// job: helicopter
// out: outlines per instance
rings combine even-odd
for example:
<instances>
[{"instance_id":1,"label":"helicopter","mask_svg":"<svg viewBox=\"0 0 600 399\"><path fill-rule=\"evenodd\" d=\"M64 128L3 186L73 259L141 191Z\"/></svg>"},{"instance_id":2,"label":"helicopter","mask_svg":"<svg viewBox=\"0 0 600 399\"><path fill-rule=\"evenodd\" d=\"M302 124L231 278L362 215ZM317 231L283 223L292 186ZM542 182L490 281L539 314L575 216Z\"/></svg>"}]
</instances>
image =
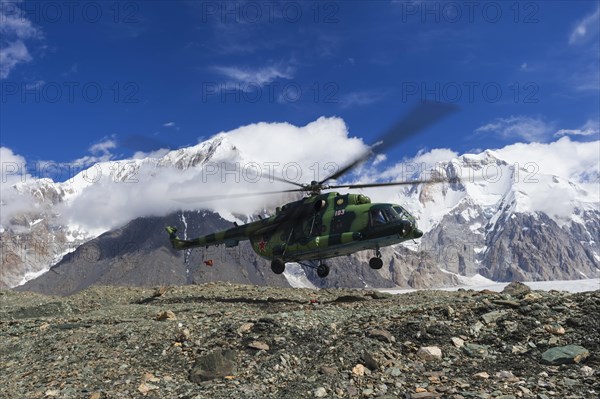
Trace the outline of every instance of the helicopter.
<instances>
[{"instance_id":1,"label":"helicopter","mask_svg":"<svg viewBox=\"0 0 600 399\"><path fill-rule=\"evenodd\" d=\"M228 248L237 246L241 241L249 240L255 253L270 262L271 270L276 274L283 274L286 262L296 262L304 266L314 268L319 277L326 278L331 270L324 260L365 250L375 250L374 256L369 259L369 266L374 270L382 269L383 263L380 248L423 237L423 233L418 227L414 216L400 205L391 203L373 203L368 196L361 194L330 192L322 191L341 188L354 189L446 182L451 181L437 179L376 183L329 185L328 181L338 179L381 151L383 145L389 147L414 135L456 110L455 105L433 102L422 102L415 107L363 153L323 180L303 184L272 176L276 180L298 187L294 189L267 192L234 194L233 198L297 192L307 193L305 197L276 208L275 215L242 225L234 223L234 227L193 239L181 239L176 236L177 228L170 226L166 227L172 247L177 250L185 250L190 248L223 245ZM187 202L201 201L218 197L194 197L180 200Z\"/></svg>"}]
</instances>

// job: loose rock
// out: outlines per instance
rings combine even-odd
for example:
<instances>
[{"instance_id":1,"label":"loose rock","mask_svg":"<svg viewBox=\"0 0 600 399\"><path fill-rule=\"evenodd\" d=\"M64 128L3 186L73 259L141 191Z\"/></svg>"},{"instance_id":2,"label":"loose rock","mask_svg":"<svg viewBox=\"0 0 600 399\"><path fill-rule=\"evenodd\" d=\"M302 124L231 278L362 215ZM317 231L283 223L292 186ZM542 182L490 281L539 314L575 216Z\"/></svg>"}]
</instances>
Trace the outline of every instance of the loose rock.
<instances>
[{"instance_id":1,"label":"loose rock","mask_svg":"<svg viewBox=\"0 0 600 399\"><path fill-rule=\"evenodd\" d=\"M582 346L574 345L569 345L565 346L559 347L549 349L542 354L542 362L546 364L554 365L567 364L579 363L580 362L589 356L589 351Z\"/></svg>"},{"instance_id":2,"label":"loose rock","mask_svg":"<svg viewBox=\"0 0 600 399\"><path fill-rule=\"evenodd\" d=\"M463 339L457 337L453 337L451 338L452 342L456 348L460 348L465 345L463 344L465 343Z\"/></svg>"},{"instance_id":3,"label":"loose rock","mask_svg":"<svg viewBox=\"0 0 600 399\"><path fill-rule=\"evenodd\" d=\"M580 370L583 376L590 377L594 375L594 369L588 366L582 366L582 367Z\"/></svg>"},{"instance_id":4,"label":"loose rock","mask_svg":"<svg viewBox=\"0 0 600 399\"><path fill-rule=\"evenodd\" d=\"M379 364L375 358L368 352L364 352L361 357L364 363L364 364L369 370L374 371L378 369L379 368Z\"/></svg>"},{"instance_id":5,"label":"loose rock","mask_svg":"<svg viewBox=\"0 0 600 399\"><path fill-rule=\"evenodd\" d=\"M544 326L545 330L552 334L557 335L564 335L566 331L565 330L561 325L554 323L556 324L546 325Z\"/></svg>"},{"instance_id":6,"label":"loose rock","mask_svg":"<svg viewBox=\"0 0 600 399\"><path fill-rule=\"evenodd\" d=\"M370 337L375 338L382 341L390 343L395 341L395 339L391 333L385 330L379 329L375 329L368 331L367 335Z\"/></svg>"},{"instance_id":7,"label":"loose rock","mask_svg":"<svg viewBox=\"0 0 600 399\"><path fill-rule=\"evenodd\" d=\"M506 286L501 293L510 295L516 297L524 295L531 291L530 287L520 282L512 282Z\"/></svg>"},{"instance_id":8,"label":"loose rock","mask_svg":"<svg viewBox=\"0 0 600 399\"><path fill-rule=\"evenodd\" d=\"M151 288L94 287L70 297L46 297L26 292L3 291L0 309L0 353L1 361L0 396L10 399L76 398L89 399L126 398L312 398L325 393L324 398L411 398L494 399L499 397L523 399L588 399L600 391L597 377L600 364L600 292L570 293L533 291L512 300L508 295L472 292L419 291L374 300L359 290L323 289L288 289L214 283L173 287L167 294L150 302ZM542 361L543 352L568 344L585 348L578 364L547 364ZM436 347L442 353L432 361L417 356L419 348ZM154 316L169 309L179 321L156 321ZM558 324L566 329L564 336L550 333L544 326ZM316 308L307 302L317 294L320 303ZM494 312L507 312L499 318L481 317ZM341 297L370 299L336 301ZM198 272L211 273L209 269L201 268ZM501 301L514 301L518 306Z\"/></svg>"},{"instance_id":9,"label":"loose rock","mask_svg":"<svg viewBox=\"0 0 600 399\"><path fill-rule=\"evenodd\" d=\"M352 368L352 373L357 376L364 376L365 372L365 367L361 364L356 364L356 366Z\"/></svg>"},{"instance_id":10,"label":"loose rock","mask_svg":"<svg viewBox=\"0 0 600 399\"><path fill-rule=\"evenodd\" d=\"M235 352L231 350L218 350L197 359L190 373L190 380L197 383L236 374Z\"/></svg>"},{"instance_id":11,"label":"loose rock","mask_svg":"<svg viewBox=\"0 0 600 399\"><path fill-rule=\"evenodd\" d=\"M487 324L492 324L490 323L496 322L506 317L508 312L504 311L492 311L494 312L490 312L483 315L482 316L483 321Z\"/></svg>"},{"instance_id":12,"label":"loose rock","mask_svg":"<svg viewBox=\"0 0 600 399\"><path fill-rule=\"evenodd\" d=\"M177 320L177 318L174 312L170 310L165 311L161 312L156 316L156 320L160 321L169 320Z\"/></svg>"},{"instance_id":13,"label":"loose rock","mask_svg":"<svg viewBox=\"0 0 600 399\"><path fill-rule=\"evenodd\" d=\"M263 342L257 341L252 341L248 346L249 348L259 350L265 350L265 351L270 349L269 345Z\"/></svg>"},{"instance_id":14,"label":"loose rock","mask_svg":"<svg viewBox=\"0 0 600 399\"><path fill-rule=\"evenodd\" d=\"M431 346L429 347L421 347L417 352L417 356L424 360L428 361L439 360L442 358L442 352L440 348L435 346Z\"/></svg>"},{"instance_id":15,"label":"loose rock","mask_svg":"<svg viewBox=\"0 0 600 399\"><path fill-rule=\"evenodd\" d=\"M488 356L488 350L487 346L470 343L466 343L462 348L463 350L468 356L473 357L478 357L482 358Z\"/></svg>"}]
</instances>

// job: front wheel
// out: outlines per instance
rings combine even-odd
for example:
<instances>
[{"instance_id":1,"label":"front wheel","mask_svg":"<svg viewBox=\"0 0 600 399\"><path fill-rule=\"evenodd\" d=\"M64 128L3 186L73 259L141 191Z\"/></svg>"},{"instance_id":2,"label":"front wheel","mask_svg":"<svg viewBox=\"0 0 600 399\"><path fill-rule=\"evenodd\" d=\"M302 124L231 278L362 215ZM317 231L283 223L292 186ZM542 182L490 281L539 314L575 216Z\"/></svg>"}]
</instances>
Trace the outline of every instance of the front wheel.
<instances>
[{"instance_id":1,"label":"front wheel","mask_svg":"<svg viewBox=\"0 0 600 399\"><path fill-rule=\"evenodd\" d=\"M317 274L320 278L324 278L328 276L330 270L328 266L326 264L322 263L317 267Z\"/></svg>"},{"instance_id":2,"label":"front wheel","mask_svg":"<svg viewBox=\"0 0 600 399\"><path fill-rule=\"evenodd\" d=\"M281 274L284 272L285 268L285 264L281 259L277 258L274 258L271 263L271 267L272 271L276 274Z\"/></svg>"},{"instance_id":3,"label":"front wheel","mask_svg":"<svg viewBox=\"0 0 600 399\"><path fill-rule=\"evenodd\" d=\"M369 260L369 265L372 269L377 270L382 268L383 264L383 262L381 258L377 257L374 257Z\"/></svg>"}]
</instances>

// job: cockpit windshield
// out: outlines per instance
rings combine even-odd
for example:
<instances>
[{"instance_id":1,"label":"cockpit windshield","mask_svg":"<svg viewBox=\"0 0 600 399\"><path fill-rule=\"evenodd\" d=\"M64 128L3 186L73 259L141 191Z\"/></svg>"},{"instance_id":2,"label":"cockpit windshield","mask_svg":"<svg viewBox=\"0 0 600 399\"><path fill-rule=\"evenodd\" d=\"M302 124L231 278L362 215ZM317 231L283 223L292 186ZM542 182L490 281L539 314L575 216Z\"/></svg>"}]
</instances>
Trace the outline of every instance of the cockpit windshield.
<instances>
[{"instance_id":1,"label":"cockpit windshield","mask_svg":"<svg viewBox=\"0 0 600 399\"><path fill-rule=\"evenodd\" d=\"M387 208L384 208L383 211L386 216L387 221L389 222L394 221L400 219L400 215L391 207Z\"/></svg>"},{"instance_id":2,"label":"cockpit windshield","mask_svg":"<svg viewBox=\"0 0 600 399\"><path fill-rule=\"evenodd\" d=\"M396 205L393 207L396 212L397 212L401 219L405 219L408 217L408 213L405 209L398 205Z\"/></svg>"},{"instance_id":3,"label":"cockpit windshield","mask_svg":"<svg viewBox=\"0 0 600 399\"><path fill-rule=\"evenodd\" d=\"M395 209L390 206L386 207L378 208L370 211L371 217L371 222L372 226L376 226L386 224L401 219L401 215L397 213Z\"/></svg>"}]
</instances>

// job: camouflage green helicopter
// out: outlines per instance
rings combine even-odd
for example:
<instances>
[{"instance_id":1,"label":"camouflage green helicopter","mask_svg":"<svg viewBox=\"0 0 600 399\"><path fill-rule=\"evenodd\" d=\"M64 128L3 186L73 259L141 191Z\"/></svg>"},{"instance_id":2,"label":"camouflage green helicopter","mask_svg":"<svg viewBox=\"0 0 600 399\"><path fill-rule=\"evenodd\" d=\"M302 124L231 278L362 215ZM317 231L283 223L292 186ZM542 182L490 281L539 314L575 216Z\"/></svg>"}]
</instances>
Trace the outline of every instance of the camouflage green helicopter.
<instances>
[{"instance_id":1,"label":"camouflage green helicopter","mask_svg":"<svg viewBox=\"0 0 600 399\"><path fill-rule=\"evenodd\" d=\"M214 246L223 244L227 247L234 247L244 240L250 240L253 250L260 256L271 261L271 270L278 275L284 272L286 262L296 262L308 267L315 268L318 276L324 279L329 273L329 268L322 260L365 250L375 250L375 255L369 261L369 266L375 270L383 267L380 248L422 237L423 233L418 227L414 217L400 205L388 203L372 203L369 197L361 194L341 194L337 192L322 193L323 190L342 188L356 189L374 187L410 185L422 183L437 182L441 180L427 180L379 183L328 185L327 181L337 179L377 153L382 144L390 145L406 139L442 118L454 110L455 106L439 103L421 103L396 124L363 154L321 181L313 181L309 184L301 184L272 176L270 178L298 186L296 189L257 193L244 193L233 196L241 197L296 192L307 192L306 198L277 207L275 214L267 218L242 225L236 225L229 229L189 240L180 239L176 236L177 228L166 227L173 248L180 250L196 247ZM216 197L196 197L185 201L200 201Z\"/></svg>"}]
</instances>

